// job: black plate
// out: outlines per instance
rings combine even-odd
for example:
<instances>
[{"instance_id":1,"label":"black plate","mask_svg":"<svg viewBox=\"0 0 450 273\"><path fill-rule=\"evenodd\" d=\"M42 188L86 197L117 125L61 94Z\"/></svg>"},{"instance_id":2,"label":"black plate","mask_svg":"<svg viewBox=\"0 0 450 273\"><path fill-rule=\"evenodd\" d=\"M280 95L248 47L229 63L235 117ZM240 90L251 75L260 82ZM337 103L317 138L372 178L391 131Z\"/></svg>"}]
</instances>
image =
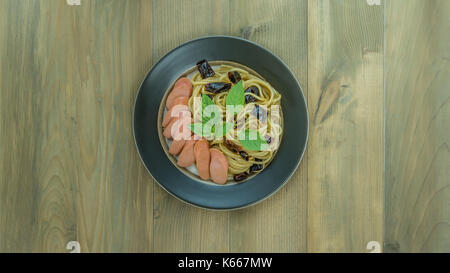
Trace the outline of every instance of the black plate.
<instances>
[{"instance_id":1,"label":"black plate","mask_svg":"<svg viewBox=\"0 0 450 273\"><path fill-rule=\"evenodd\" d=\"M240 38L227 36L211 36L197 39L186 43L172 50L155 64L142 83L135 102L133 121L133 128L136 145L141 158L147 169L160 186L176 197L195 206L212 209L235 209L251 205L263 200L281 188L291 176L298 166L300 162L306 147L308 132L308 116L306 103L301 89L296 79L285 64L268 50L257 44ZM190 178L181 172L170 162L163 149L160 142L157 129L158 110L164 94L171 84L182 74L202 59L206 59L210 61L221 60L240 63L254 70L269 82L282 96L281 104L282 108L284 129L283 138L278 151L272 162L267 168L250 180L239 184L223 185L214 185L200 182Z\"/></svg>"}]
</instances>

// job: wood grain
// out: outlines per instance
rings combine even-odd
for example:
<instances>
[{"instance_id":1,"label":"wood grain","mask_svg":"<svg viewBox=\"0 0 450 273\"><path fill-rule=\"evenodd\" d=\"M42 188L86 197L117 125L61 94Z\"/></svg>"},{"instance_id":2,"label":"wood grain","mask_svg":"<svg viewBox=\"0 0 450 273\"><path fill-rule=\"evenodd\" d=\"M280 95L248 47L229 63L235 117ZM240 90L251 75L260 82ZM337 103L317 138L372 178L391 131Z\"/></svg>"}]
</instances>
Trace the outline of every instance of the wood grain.
<instances>
[{"instance_id":1,"label":"wood grain","mask_svg":"<svg viewBox=\"0 0 450 273\"><path fill-rule=\"evenodd\" d=\"M353 0L339 1L318 1L310 0L308 4L308 97L311 126L309 139L308 160L308 252L364 252L368 241L382 242L383 216L383 194L382 190L383 174L383 6L369 6L366 1Z\"/></svg>"},{"instance_id":2,"label":"wood grain","mask_svg":"<svg viewBox=\"0 0 450 273\"><path fill-rule=\"evenodd\" d=\"M190 206L172 197L159 186L154 187L154 251L159 252L227 252L229 248L229 217L228 212L210 211ZM153 10L153 59L156 61L173 48L193 38L210 35L228 34L229 24L229 8L228 1L211 1L207 0L195 1L190 0L186 1L165 0L163 1L154 1Z\"/></svg>"},{"instance_id":3,"label":"wood grain","mask_svg":"<svg viewBox=\"0 0 450 273\"><path fill-rule=\"evenodd\" d=\"M64 0L0 0L0 252L68 252L65 245L70 241L79 241L83 252L365 252L368 241L379 241L387 252L450 252L450 246L450 148L450 63L450 2L446 0L381 1L382 5L369 5L366 0L217 0L159 0L107 1L81 0L81 6L68 6ZM171 49L190 39L214 34L239 36L260 43L285 61L301 84L309 104L310 130L308 149L299 168L285 187L262 203L242 210L227 212L208 211L190 206L172 197L154 182L139 159L132 135L132 109L138 87L151 65Z\"/></svg>"},{"instance_id":4,"label":"wood grain","mask_svg":"<svg viewBox=\"0 0 450 273\"><path fill-rule=\"evenodd\" d=\"M407 2L399 1L387 1L386 6L386 177L385 185L386 215L385 229L386 241L385 250L389 252L450 252L450 244L450 102L450 1L416 1Z\"/></svg>"},{"instance_id":5,"label":"wood grain","mask_svg":"<svg viewBox=\"0 0 450 273\"><path fill-rule=\"evenodd\" d=\"M306 246L307 174L307 160L305 155L300 166L287 184L277 193L258 205L246 209L230 212L230 252L306 252ZM303 88L304 95L307 95L307 10L307 1L289 0L290 1L255 0L253 1L234 1L230 3L231 13L235 19L231 21L231 34L245 38L258 43L269 49L286 62L293 72Z\"/></svg>"},{"instance_id":6,"label":"wood grain","mask_svg":"<svg viewBox=\"0 0 450 273\"><path fill-rule=\"evenodd\" d=\"M83 1L82 6L69 6L63 1L19 1L7 0L0 3L1 32L0 51L2 61L0 78L1 90L1 113L0 142L10 144L1 146L2 159L0 177L0 250L7 252L68 252L65 248L68 241L80 241L82 252L113 251L152 251L152 186L135 150L131 128L131 110L139 83L151 63L151 3L146 1L135 1L128 3L120 1Z\"/></svg>"}]
</instances>

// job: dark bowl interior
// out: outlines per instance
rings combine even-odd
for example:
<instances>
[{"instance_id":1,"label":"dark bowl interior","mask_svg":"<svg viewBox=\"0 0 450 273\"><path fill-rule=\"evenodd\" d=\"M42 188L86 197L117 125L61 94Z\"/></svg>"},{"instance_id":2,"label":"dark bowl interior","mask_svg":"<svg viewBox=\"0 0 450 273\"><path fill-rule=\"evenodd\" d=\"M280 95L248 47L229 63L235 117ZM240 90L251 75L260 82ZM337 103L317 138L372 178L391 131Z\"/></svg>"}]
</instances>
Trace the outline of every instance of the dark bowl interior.
<instances>
[{"instance_id":1,"label":"dark bowl interior","mask_svg":"<svg viewBox=\"0 0 450 273\"><path fill-rule=\"evenodd\" d=\"M138 151L145 166L156 181L167 191L178 198L195 206L212 209L234 209L251 205L266 198L278 190L290 177L298 166L306 147L308 131L308 118L306 102L300 87L294 76L283 62L269 51L256 44L240 38L225 36L214 36L202 38L188 42L174 49L156 63L146 77L141 86L135 102L133 126L135 140ZM267 80L282 96L281 106L283 113L284 132L282 141L278 151L272 162L262 173L243 183L227 185L213 185L199 182L187 176L178 170L169 160L160 144L157 127L158 109L167 89L177 78L201 59L213 60L224 60L240 63L254 70Z\"/></svg>"}]
</instances>

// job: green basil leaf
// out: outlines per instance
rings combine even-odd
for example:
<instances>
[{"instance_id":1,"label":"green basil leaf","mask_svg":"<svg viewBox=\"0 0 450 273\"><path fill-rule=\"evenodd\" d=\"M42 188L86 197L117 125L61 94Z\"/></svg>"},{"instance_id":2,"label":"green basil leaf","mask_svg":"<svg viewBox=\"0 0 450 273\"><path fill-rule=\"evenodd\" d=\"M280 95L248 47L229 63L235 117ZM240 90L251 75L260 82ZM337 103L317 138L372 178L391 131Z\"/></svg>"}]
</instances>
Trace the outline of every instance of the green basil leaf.
<instances>
[{"instance_id":1,"label":"green basil leaf","mask_svg":"<svg viewBox=\"0 0 450 273\"><path fill-rule=\"evenodd\" d=\"M215 125L220 122L219 117L216 118L214 113L212 116L207 118L207 119L203 124L203 136L209 136L214 135L215 131ZM215 104L214 107L217 107ZM209 106L211 107L213 106ZM208 108L210 109L212 108Z\"/></svg>"},{"instance_id":2,"label":"green basil leaf","mask_svg":"<svg viewBox=\"0 0 450 273\"><path fill-rule=\"evenodd\" d=\"M204 124L212 118L215 116L213 115L209 117L206 116L204 111L207 106L211 105L215 105L214 101L208 96L206 94L202 94L202 123Z\"/></svg>"},{"instance_id":3,"label":"green basil leaf","mask_svg":"<svg viewBox=\"0 0 450 273\"><path fill-rule=\"evenodd\" d=\"M231 89L227 95L226 100L226 104L227 106L232 105L236 105L234 106L240 105L244 105L245 103L245 98L243 84L242 80L241 80L231 88Z\"/></svg>"},{"instance_id":4,"label":"green basil leaf","mask_svg":"<svg viewBox=\"0 0 450 273\"><path fill-rule=\"evenodd\" d=\"M250 130L246 129L239 132L238 136L239 140L243 147L249 151L260 151L262 150L261 145L267 144L267 143L260 135L258 131L254 130ZM256 133L256 139L250 139L250 136L254 137Z\"/></svg>"}]
</instances>

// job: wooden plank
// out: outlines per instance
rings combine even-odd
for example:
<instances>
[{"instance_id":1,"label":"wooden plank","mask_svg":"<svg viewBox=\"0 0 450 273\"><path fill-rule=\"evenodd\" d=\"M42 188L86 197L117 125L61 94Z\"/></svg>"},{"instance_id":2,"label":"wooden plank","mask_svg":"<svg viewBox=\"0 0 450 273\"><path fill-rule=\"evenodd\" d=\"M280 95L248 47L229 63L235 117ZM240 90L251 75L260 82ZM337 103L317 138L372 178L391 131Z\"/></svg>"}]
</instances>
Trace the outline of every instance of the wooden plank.
<instances>
[{"instance_id":1,"label":"wooden plank","mask_svg":"<svg viewBox=\"0 0 450 273\"><path fill-rule=\"evenodd\" d=\"M369 6L366 0L348 0L344 1L332 0L317 1L311 0L308 4L308 86L309 106L311 126L308 151L308 252L365 252L368 241L377 241L382 245L383 211L383 42L383 6Z\"/></svg>"},{"instance_id":2,"label":"wooden plank","mask_svg":"<svg viewBox=\"0 0 450 273\"><path fill-rule=\"evenodd\" d=\"M385 193L386 205L385 240L385 250L391 252L450 252L450 151L449 147L450 139L450 39L449 35L450 25L450 1L426 1L414 0L407 3L400 1L387 1L386 7L386 172Z\"/></svg>"},{"instance_id":3,"label":"wooden plank","mask_svg":"<svg viewBox=\"0 0 450 273\"><path fill-rule=\"evenodd\" d=\"M0 114L1 118L0 129L0 152L1 156L0 187L0 252L20 252L33 250L33 228L36 221L36 208L35 193L40 184L32 182L38 179L36 172L40 169L39 145L42 140L32 136L40 131L43 122L38 117L44 116L44 111L37 105L39 98L47 90L42 90L40 79L28 79L23 77L29 77L36 73L38 66L28 61L34 59L32 45L36 39L35 27L39 18L31 16L31 10L37 7L30 1L20 3L16 1L0 1L0 57L1 61L0 66ZM60 244L60 249L64 248L66 241L76 237L75 232L64 234L56 231L53 236L53 243ZM70 210L72 199L69 191L63 189L61 184L60 191L60 201L54 204L63 207L67 206ZM69 213L60 215L62 221L74 225L74 215ZM49 227L52 223L55 228L62 228L61 224L50 221ZM41 170L40 176L46 175ZM33 158L39 157L39 162ZM24 34L31 33L30 37Z\"/></svg>"},{"instance_id":4,"label":"wooden plank","mask_svg":"<svg viewBox=\"0 0 450 273\"><path fill-rule=\"evenodd\" d=\"M307 159L305 155L300 166L287 184L276 194L259 204L246 209L230 212L230 251L235 252L306 252L307 180ZM276 1L270 0L253 0L251 1L232 1L230 11L232 18L230 23L232 35L240 36L263 45L286 62L295 75L302 87L306 98L307 94L307 1L289 0Z\"/></svg>"},{"instance_id":5,"label":"wooden plank","mask_svg":"<svg viewBox=\"0 0 450 273\"><path fill-rule=\"evenodd\" d=\"M225 252L229 251L228 236L228 212L209 211L193 207L178 200L171 196L156 184L154 191L154 251L159 252ZM229 10L228 1L211 1L207 0L191 1L160 0L153 3L153 60L157 60L170 50L184 42L194 38L210 35L228 34L229 24Z\"/></svg>"},{"instance_id":6,"label":"wooden plank","mask_svg":"<svg viewBox=\"0 0 450 273\"><path fill-rule=\"evenodd\" d=\"M0 251L68 252L65 248L68 241L80 241L82 252L95 251L152 251L152 184L141 163L135 149L132 136L131 111L139 83L144 76L151 63L152 44L151 37L151 1L135 1L128 3L121 1L82 1L82 6L68 6L65 1L23 1L1 0L0 53L2 59L0 81L1 86L0 109L2 119L0 130L0 143L9 143L1 146L2 161L0 175Z\"/></svg>"}]
</instances>

